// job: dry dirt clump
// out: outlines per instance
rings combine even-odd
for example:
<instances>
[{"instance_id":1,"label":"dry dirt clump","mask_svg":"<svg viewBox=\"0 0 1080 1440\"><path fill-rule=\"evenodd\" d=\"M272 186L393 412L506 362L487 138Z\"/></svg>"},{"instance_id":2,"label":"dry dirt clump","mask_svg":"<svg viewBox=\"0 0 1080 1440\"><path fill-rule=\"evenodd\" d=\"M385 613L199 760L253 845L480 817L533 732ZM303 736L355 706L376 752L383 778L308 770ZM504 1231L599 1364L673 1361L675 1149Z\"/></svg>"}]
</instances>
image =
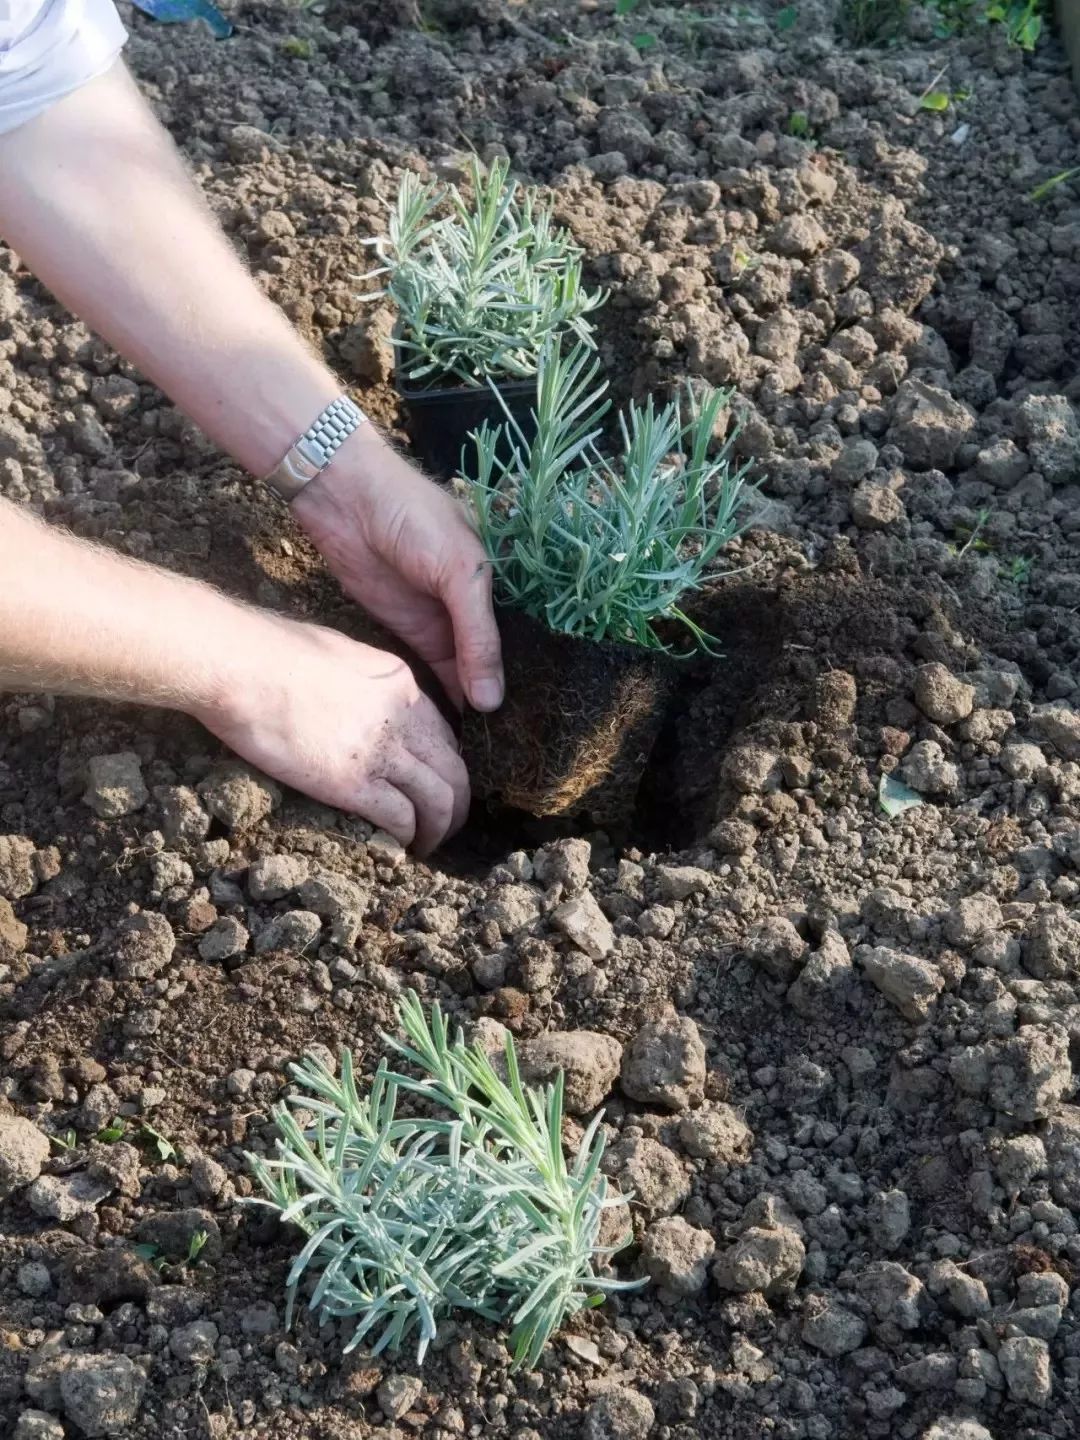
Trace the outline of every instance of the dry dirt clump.
<instances>
[{"instance_id":1,"label":"dry dirt clump","mask_svg":"<svg viewBox=\"0 0 1080 1440\"><path fill-rule=\"evenodd\" d=\"M132 16L131 62L259 282L356 382L372 414L395 425L385 311L357 312L354 280L404 164L459 177L470 147L545 185L588 255L589 281L611 288L600 340L616 399L696 380L737 387L738 448L762 478L761 514L704 606L725 660L686 668L633 815L606 831L481 814L449 854L419 865L370 827L304 802L222 757L192 723L22 694L0 699L0 1434L24 1440L115 1434L138 1440L403 1440L403 1436L669 1440L1048 1440L1080 1427L1080 1116L1073 1065L1080 1037L1080 392L1077 385L1080 206L1068 181L1032 200L1034 187L1075 164L1080 108L1052 37L1027 58L994 26L942 41L917 3L890 48L851 49L843 0L686 9L438 2L415 27L406 8L255 2L230 44ZM511 1374L503 1335L462 1325L418 1374L407 1357L343 1356L336 1326L284 1325L283 1288L296 1241L253 1210L244 1150L266 1152L290 1061L348 1044L369 1068L404 987L440 1003L494 1053L509 1028L534 1079L568 1070L568 1143L604 1104L610 1175L634 1196L611 1230L634 1232L619 1267L654 1283L576 1320L532 1374ZM358 632L361 626L282 515L167 403L0 252L0 492L88 536L217 581L250 599ZM917 100L938 83L971 98L935 114Z\"/></svg>"}]
</instances>

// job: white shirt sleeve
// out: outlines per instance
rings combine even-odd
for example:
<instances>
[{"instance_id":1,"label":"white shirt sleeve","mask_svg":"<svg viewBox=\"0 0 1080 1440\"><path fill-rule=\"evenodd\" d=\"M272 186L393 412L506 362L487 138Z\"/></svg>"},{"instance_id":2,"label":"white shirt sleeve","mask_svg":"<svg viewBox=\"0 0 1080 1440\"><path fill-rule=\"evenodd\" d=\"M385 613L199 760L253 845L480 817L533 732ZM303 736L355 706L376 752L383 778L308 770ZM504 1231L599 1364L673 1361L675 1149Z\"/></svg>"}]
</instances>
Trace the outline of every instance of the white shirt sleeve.
<instances>
[{"instance_id":1,"label":"white shirt sleeve","mask_svg":"<svg viewBox=\"0 0 1080 1440\"><path fill-rule=\"evenodd\" d=\"M128 37L112 0L0 0L0 133L7 132L29 121L66 95L110 68Z\"/></svg>"}]
</instances>

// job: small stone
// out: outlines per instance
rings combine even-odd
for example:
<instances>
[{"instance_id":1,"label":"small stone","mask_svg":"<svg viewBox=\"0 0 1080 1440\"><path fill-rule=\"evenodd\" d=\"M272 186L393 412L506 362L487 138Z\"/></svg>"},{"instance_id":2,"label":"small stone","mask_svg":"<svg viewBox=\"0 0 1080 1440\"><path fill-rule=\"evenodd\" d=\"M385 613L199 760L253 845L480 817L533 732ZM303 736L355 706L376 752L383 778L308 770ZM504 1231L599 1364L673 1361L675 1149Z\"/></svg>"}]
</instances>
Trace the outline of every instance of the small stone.
<instances>
[{"instance_id":1,"label":"small stone","mask_svg":"<svg viewBox=\"0 0 1080 1440\"><path fill-rule=\"evenodd\" d=\"M820 1021L842 1010L846 1004L853 988L853 967L846 943L836 930L828 930L822 937L819 948L811 954L787 992L787 1002L795 1012L809 1020Z\"/></svg>"},{"instance_id":2,"label":"small stone","mask_svg":"<svg viewBox=\"0 0 1080 1440\"><path fill-rule=\"evenodd\" d=\"M191 1158L190 1168L192 1183L198 1195L204 1199L211 1200L220 1196L228 1184L228 1173L222 1165L210 1157L200 1153Z\"/></svg>"},{"instance_id":3,"label":"small stone","mask_svg":"<svg viewBox=\"0 0 1080 1440\"><path fill-rule=\"evenodd\" d=\"M954 795L960 788L960 772L955 764L946 760L940 745L936 741L922 740L912 746L901 768L901 774L905 783L921 794L941 795Z\"/></svg>"},{"instance_id":4,"label":"small stone","mask_svg":"<svg viewBox=\"0 0 1080 1440\"><path fill-rule=\"evenodd\" d=\"M283 897L298 889L309 874L310 866L306 857L286 854L261 857L248 869L247 882L249 893L255 901L272 901Z\"/></svg>"},{"instance_id":5,"label":"small stone","mask_svg":"<svg viewBox=\"0 0 1080 1440\"><path fill-rule=\"evenodd\" d=\"M376 1392L377 1403L386 1418L392 1421L396 1421L406 1414L420 1397L423 1389L422 1381L415 1376L405 1375L392 1375L382 1382Z\"/></svg>"},{"instance_id":6,"label":"small stone","mask_svg":"<svg viewBox=\"0 0 1080 1440\"><path fill-rule=\"evenodd\" d=\"M1046 981L1075 978L1080 971L1080 922L1070 916L1063 906L1054 904L1040 909L1031 922L1023 939L1022 954L1024 968L1037 979Z\"/></svg>"},{"instance_id":7,"label":"small stone","mask_svg":"<svg viewBox=\"0 0 1080 1440\"><path fill-rule=\"evenodd\" d=\"M658 904L646 908L638 917L638 929L643 936L660 939L665 939L671 935L677 922L677 913L669 906Z\"/></svg>"},{"instance_id":8,"label":"small stone","mask_svg":"<svg viewBox=\"0 0 1080 1440\"><path fill-rule=\"evenodd\" d=\"M143 779L139 757L132 752L121 752L116 754L95 756L88 763L88 783L83 799L95 814L103 819L116 819L140 810L150 797Z\"/></svg>"},{"instance_id":9,"label":"small stone","mask_svg":"<svg viewBox=\"0 0 1080 1440\"><path fill-rule=\"evenodd\" d=\"M915 679L915 700L921 711L936 723L945 726L955 724L971 715L975 699L975 688L958 679L942 664L935 662L920 666Z\"/></svg>"},{"instance_id":10,"label":"small stone","mask_svg":"<svg viewBox=\"0 0 1080 1440\"><path fill-rule=\"evenodd\" d=\"M871 1235L877 1245L886 1250L896 1250L909 1233L911 1223L910 1205L907 1195L898 1188L873 1194L868 1209L868 1224Z\"/></svg>"},{"instance_id":11,"label":"small stone","mask_svg":"<svg viewBox=\"0 0 1080 1440\"><path fill-rule=\"evenodd\" d=\"M706 1075L706 1052L696 1024L691 1018L678 1015L673 1006L668 1006L660 1017L643 1025L627 1046L622 1059L621 1087L627 1096L642 1103L661 1105L676 1111L700 1104L703 1098Z\"/></svg>"},{"instance_id":12,"label":"small stone","mask_svg":"<svg viewBox=\"0 0 1080 1440\"><path fill-rule=\"evenodd\" d=\"M145 980L154 978L171 962L176 942L172 928L165 916L155 911L141 911L123 919L117 927L113 944L113 968L119 978L127 980Z\"/></svg>"},{"instance_id":13,"label":"small stone","mask_svg":"<svg viewBox=\"0 0 1080 1440\"><path fill-rule=\"evenodd\" d=\"M265 777L257 774L243 765L230 763L219 767L198 785L198 792L207 810L230 830L243 830L251 828L265 819L280 802L281 796L278 787Z\"/></svg>"},{"instance_id":14,"label":"small stone","mask_svg":"<svg viewBox=\"0 0 1080 1440\"><path fill-rule=\"evenodd\" d=\"M768 240L769 249L780 256L803 259L809 259L828 246L828 237L818 221L807 213L796 213L785 217L771 230Z\"/></svg>"},{"instance_id":15,"label":"small stone","mask_svg":"<svg viewBox=\"0 0 1080 1440\"><path fill-rule=\"evenodd\" d=\"M1036 706L1029 721L1029 728L1037 741L1051 745L1067 760L1080 760L1080 714L1062 704Z\"/></svg>"},{"instance_id":16,"label":"small stone","mask_svg":"<svg viewBox=\"0 0 1080 1440\"><path fill-rule=\"evenodd\" d=\"M85 1130L94 1133L102 1129L117 1115L119 1107L118 1097L111 1087L105 1084L95 1084L88 1090L80 1110L80 1127Z\"/></svg>"},{"instance_id":17,"label":"small stone","mask_svg":"<svg viewBox=\"0 0 1080 1440\"><path fill-rule=\"evenodd\" d=\"M758 922L750 931L744 945L744 952L750 960L775 979L789 981L793 979L809 947L791 921L777 915Z\"/></svg>"},{"instance_id":18,"label":"small stone","mask_svg":"<svg viewBox=\"0 0 1080 1440\"><path fill-rule=\"evenodd\" d=\"M944 390L917 379L908 379L899 386L894 403L892 425L887 436L888 442L898 446L908 463L919 469L951 469L956 459L958 450L971 436L975 428L975 416L967 406L955 400Z\"/></svg>"},{"instance_id":19,"label":"small stone","mask_svg":"<svg viewBox=\"0 0 1080 1440\"><path fill-rule=\"evenodd\" d=\"M985 1283L958 1266L951 1260L938 1261L931 1269L928 1278L928 1288L931 1294L944 1297L951 1308L964 1319L973 1319L990 1311L990 1301Z\"/></svg>"},{"instance_id":20,"label":"small stone","mask_svg":"<svg viewBox=\"0 0 1080 1440\"><path fill-rule=\"evenodd\" d=\"M656 868L656 877L661 898L668 902L676 902L688 899L693 895L708 893L713 883L713 876L708 871L696 866L679 866L661 865Z\"/></svg>"},{"instance_id":21,"label":"small stone","mask_svg":"<svg viewBox=\"0 0 1080 1440\"><path fill-rule=\"evenodd\" d=\"M207 1364L214 1358L219 1334L218 1326L210 1320L197 1320L173 1330L169 1340L169 1348L172 1355L185 1364Z\"/></svg>"},{"instance_id":22,"label":"small stone","mask_svg":"<svg viewBox=\"0 0 1080 1440\"><path fill-rule=\"evenodd\" d=\"M68 1223L83 1215L93 1213L98 1205L112 1192L114 1186L104 1179L94 1177L86 1172L78 1172L69 1176L40 1176L27 1191L27 1202L34 1213L44 1218L54 1219L61 1223Z\"/></svg>"},{"instance_id":23,"label":"small stone","mask_svg":"<svg viewBox=\"0 0 1080 1440\"><path fill-rule=\"evenodd\" d=\"M1024 1123L1050 1118L1056 1111L1063 1097L1073 1087L1068 1036L1064 1029L1052 1025L1028 1024L1021 1026L1013 1037L999 1045L993 1052L988 1091L990 1103L997 1109Z\"/></svg>"},{"instance_id":24,"label":"small stone","mask_svg":"<svg viewBox=\"0 0 1080 1440\"><path fill-rule=\"evenodd\" d=\"M650 1401L636 1391L620 1385L608 1390L595 1400L586 1413L583 1430L584 1440L645 1440L655 1424L655 1411Z\"/></svg>"},{"instance_id":25,"label":"small stone","mask_svg":"<svg viewBox=\"0 0 1080 1440\"><path fill-rule=\"evenodd\" d=\"M994 1440L991 1432L975 1420L963 1418L943 1417L933 1423L923 1434L920 1440ZM907 1366L908 1371L913 1367Z\"/></svg>"},{"instance_id":26,"label":"small stone","mask_svg":"<svg viewBox=\"0 0 1080 1440\"><path fill-rule=\"evenodd\" d=\"M859 1348L866 1337L867 1329L865 1322L860 1317L844 1307L830 1300L813 1309L804 1321L800 1333L804 1342L829 1357L834 1358L847 1354Z\"/></svg>"},{"instance_id":27,"label":"small stone","mask_svg":"<svg viewBox=\"0 0 1080 1440\"><path fill-rule=\"evenodd\" d=\"M896 1325L900 1330L915 1330L922 1323L923 1283L901 1265L891 1261L870 1262L856 1277L856 1292L869 1304L879 1322Z\"/></svg>"},{"instance_id":28,"label":"small stone","mask_svg":"<svg viewBox=\"0 0 1080 1440\"><path fill-rule=\"evenodd\" d=\"M35 1409L27 1409L22 1412L15 1426L13 1440L64 1440L64 1429L62 1423L47 1412Z\"/></svg>"},{"instance_id":29,"label":"small stone","mask_svg":"<svg viewBox=\"0 0 1080 1440\"><path fill-rule=\"evenodd\" d=\"M733 1107L721 1102L707 1102L697 1109L689 1112L681 1120L679 1126L680 1141L691 1156L706 1160L712 1164L741 1165L748 1162L754 1139L753 1132Z\"/></svg>"},{"instance_id":30,"label":"small stone","mask_svg":"<svg viewBox=\"0 0 1080 1440\"><path fill-rule=\"evenodd\" d=\"M998 762L1004 772L1012 778L1026 782L1035 781L1047 768L1047 762L1042 750L1037 745L1027 742L1012 742L1002 747Z\"/></svg>"},{"instance_id":31,"label":"small stone","mask_svg":"<svg viewBox=\"0 0 1080 1440\"><path fill-rule=\"evenodd\" d=\"M247 1068L241 1067L231 1071L226 1080L226 1089L230 1095L241 1098L250 1095L253 1086L257 1078L256 1072Z\"/></svg>"},{"instance_id":32,"label":"small stone","mask_svg":"<svg viewBox=\"0 0 1080 1440\"><path fill-rule=\"evenodd\" d=\"M195 844L207 838L211 824L211 817L202 805L196 792L188 787L180 786L162 786L155 788L153 793L161 818L161 830L167 841L174 843L186 843Z\"/></svg>"},{"instance_id":33,"label":"small stone","mask_svg":"<svg viewBox=\"0 0 1080 1440\"><path fill-rule=\"evenodd\" d=\"M876 988L908 1019L917 1023L927 1018L944 986L944 978L940 970L929 962L887 947L859 946L854 956Z\"/></svg>"},{"instance_id":34,"label":"small stone","mask_svg":"<svg viewBox=\"0 0 1080 1440\"><path fill-rule=\"evenodd\" d=\"M715 1251L715 1241L708 1231L694 1227L680 1216L661 1218L649 1226L642 1241L642 1259L645 1269L656 1284L678 1296L688 1296L700 1292L706 1284L708 1263Z\"/></svg>"},{"instance_id":35,"label":"small stone","mask_svg":"<svg viewBox=\"0 0 1080 1440\"><path fill-rule=\"evenodd\" d=\"M198 944L198 950L201 958L209 962L223 961L245 953L250 939L249 931L239 920L231 916L223 916L215 922L201 938Z\"/></svg>"},{"instance_id":36,"label":"small stone","mask_svg":"<svg viewBox=\"0 0 1080 1440\"><path fill-rule=\"evenodd\" d=\"M949 943L965 950L971 950L994 935L1002 927L1003 919L1000 904L992 895L974 895L963 898L945 917L943 928L944 936Z\"/></svg>"},{"instance_id":37,"label":"small stone","mask_svg":"<svg viewBox=\"0 0 1080 1440\"><path fill-rule=\"evenodd\" d=\"M779 1225L774 1228L751 1226L730 1246L719 1255L713 1267L713 1276L721 1289L742 1293L758 1291L768 1299L790 1293L795 1287L805 1263L805 1247L798 1233L789 1226Z\"/></svg>"},{"instance_id":38,"label":"small stone","mask_svg":"<svg viewBox=\"0 0 1080 1440\"><path fill-rule=\"evenodd\" d=\"M1018 415L1020 430L1033 466L1051 486L1073 484L1080 469L1080 428L1073 407L1064 395L1029 395L1020 405Z\"/></svg>"},{"instance_id":39,"label":"small stone","mask_svg":"<svg viewBox=\"0 0 1080 1440\"><path fill-rule=\"evenodd\" d=\"M1026 456L1009 437L1000 436L979 451L975 460L975 472L979 479L999 489L1009 490L1029 472L1029 464Z\"/></svg>"},{"instance_id":40,"label":"small stone","mask_svg":"<svg viewBox=\"0 0 1080 1440\"><path fill-rule=\"evenodd\" d=\"M852 519L857 528L866 531L880 531L896 526L906 519L906 513L902 499L890 485L871 481L864 481L854 489L850 502Z\"/></svg>"},{"instance_id":41,"label":"small stone","mask_svg":"<svg viewBox=\"0 0 1080 1440\"><path fill-rule=\"evenodd\" d=\"M408 854L406 847L395 837L382 830L375 830L366 841L366 846L369 856L376 865L395 870L406 861Z\"/></svg>"},{"instance_id":42,"label":"small stone","mask_svg":"<svg viewBox=\"0 0 1080 1440\"><path fill-rule=\"evenodd\" d=\"M1016 1301L1020 1307L1056 1307L1060 1309L1068 1305L1070 1292L1069 1285L1063 1277L1054 1271L1032 1272L1018 1276L1016 1284Z\"/></svg>"},{"instance_id":43,"label":"small stone","mask_svg":"<svg viewBox=\"0 0 1080 1440\"><path fill-rule=\"evenodd\" d=\"M52 1278L48 1268L43 1262L25 1262L17 1269L16 1282L21 1293L34 1298L40 1298L49 1293L52 1287Z\"/></svg>"},{"instance_id":44,"label":"small stone","mask_svg":"<svg viewBox=\"0 0 1080 1440\"><path fill-rule=\"evenodd\" d=\"M604 1101L615 1083L623 1055L622 1047L613 1037L597 1032L582 1030L569 1032L549 1031L523 1041L518 1047L518 1058L523 1078L530 1084L545 1084L553 1081L560 1069L564 1074L565 1102L568 1113L578 1115L589 1114Z\"/></svg>"},{"instance_id":45,"label":"small stone","mask_svg":"<svg viewBox=\"0 0 1080 1440\"><path fill-rule=\"evenodd\" d=\"M1002 1141L991 1157L998 1180L1010 1199L1014 1199L1037 1178L1047 1173L1048 1162L1045 1146L1041 1138L1033 1134L1025 1134L1010 1137Z\"/></svg>"},{"instance_id":46,"label":"small stone","mask_svg":"<svg viewBox=\"0 0 1080 1440\"><path fill-rule=\"evenodd\" d=\"M6 948L9 953L18 954L24 950L28 935L27 926L17 918L9 901L0 895L0 956Z\"/></svg>"},{"instance_id":47,"label":"small stone","mask_svg":"<svg viewBox=\"0 0 1080 1440\"><path fill-rule=\"evenodd\" d=\"M328 920L345 924L354 923L358 926L369 906L370 894L365 888L347 875L330 871L318 871L299 884L297 894L304 908Z\"/></svg>"},{"instance_id":48,"label":"small stone","mask_svg":"<svg viewBox=\"0 0 1080 1440\"><path fill-rule=\"evenodd\" d=\"M853 486L866 479L877 466L878 460L878 448L871 440L852 437L846 440L831 466L830 477L837 484Z\"/></svg>"},{"instance_id":49,"label":"small stone","mask_svg":"<svg viewBox=\"0 0 1080 1440\"><path fill-rule=\"evenodd\" d=\"M1020 1330L1026 1335L1049 1341L1055 1338L1063 1320L1063 1307L1059 1304L1048 1304L1035 1306L1018 1307L1009 1312L1008 1324L1014 1329Z\"/></svg>"},{"instance_id":50,"label":"small stone","mask_svg":"<svg viewBox=\"0 0 1080 1440\"><path fill-rule=\"evenodd\" d=\"M818 675L813 681L810 699L810 712L813 719L827 731L834 732L852 724L855 719L858 700L858 687L854 676L844 670L829 670Z\"/></svg>"},{"instance_id":51,"label":"small stone","mask_svg":"<svg viewBox=\"0 0 1080 1440\"><path fill-rule=\"evenodd\" d=\"M629 1192L633 1202L659 1216L670 1215L681 1206L688 1196L690 1188L688 1176L676 1155L657 1141L634 1133L623 1138L605 1153L604 1170L617 1176L622 1189Z\"/></svg>"},{"instance_id":52,"label":"small stone","mask_svg":"<svg viewBox=\"0 0 1080 1440\"><path fill-rule=\"evenodd\" d=\"M550 916L553 926L569 939L576 947L596 961L606 957L614 947L614 933L610 922L603 913L597 901L591 892L585 892L557 906Z\"/></svg>"},{"instance_id":53,"label":"small stone","mask_svg":"<svg viewBox=\"0 0 1080 1440\"><path fill-rule=\"evenodd\" d=\"M255 939L254 950L258 954L274 951L290 951L302 954L318 943L322 930L322 920L315 912L304 910L291 910L272 917L261 929Z\"/></svg>"},{"instance_id":54,"label":"small stone","mask_svg":"<svg viewBox=\"0 0 1080 1440\"><path fill-rule=\"evenodd\" d=\"M539 916L541 908L541 896L534 887L524 884L503 884L495 887L486 900L480 913L484 920L494 923L504 937L513 935L527 927Z\"/></svg>"},{"instance_id":55,"label":"small stone","mask_svg":"<svg viewBox=\"0 0 1080 1440\"><path fill-rule=\"evenodd\" d=\"M723 777L737 790L745 794L770 793L779 787L782 776L780 758L777 752L755 743L744 743L730 749L724 759L722 766Z\"/></svg>"},{"instance_id":56,"label":"small stone","mask_svg":"<svg viewBox=\"0 0 1080 1440\"><path fill-rule=\"evenodd\" d=\"M17 1116L0 1114L0 1201L5 1200L17 1190L37 1180L50 1154L49 1142L45 1135L28 1120Z\"/></svg>"},{"instance_id":57,"label":"small stone","mask_svg":"<svg viewBox=\"0 0 1080 1440\"><path fill-rule=\"evenodd\" d=\"M1018 1403L1043 1407L1049 1403L1052 1393L1052 1385L1049 1350L1046 1340L1026 1336L1004 1339L999 1348L997 1358L1011 1398Z\"/></svg>"},{"instance_id":58,"label":"small stone","mask_svg":"<svg viewBox=\"0 0 1080 1440\"><path fill-rule=\"evenodd\" d=\"M568 898L582 893L588 886L592 848L588 841L580 838L568 838L553 842L537 851L533 861L535 878L548 889L557 888L563 896Z\"/></svg>"},{"instance_id":59,"label":"small stone","mask_svg":"<svg viewBox=\"0 0 1080 1440\"><path fill-rule=\"evenodd\" d=\"M139 1412L146 1383L145 1373L125 1355L103 1352L92 1354L72 1354L64 1357L59 1380L59 1393L65 1416L84 1436L91 1437L116 1434L132 1424Z\"/></svg>"},{"instance_id":60,"label":"small stone","mask_svg":"<svg viewBox=\"0 0 1080 1440\"><path fill-rule=\"evenodd\" d=\"M752 853L758 837L758 830L749 822L737 819L727 819L718 823L709 834L707 843L721 855L742 855Z\"/></svg>"},{"instance_id":61,"label":"small stone","mask_svg":"<svg viewBox=\"0 0 1080 1440\"><path fill-rule=\"evenodd\" d=\"M34 862L36 850L32 841L24 836L0 834L0 895L10 901L16 901L33 893L37 886L38 880Z\"/></svg>"},{"instance_id":62,"label":"small stone","mask_svg":"<svg viewBox=\"0 0 1080 1440\"><path fill-rule=\"evenodd\" d=\"M220 1260L222 1253L220 1229L213 1215L205 1209L191 1208L181 1210L152 1213L141 1219L135 1231L139 1242L155 1245L165 1258L172 1261L185 1261L190 1253L193 1239L200 1234L206 1237L199 1254L202 1261L212 1264Z\"/></svg>"}]
</instances>

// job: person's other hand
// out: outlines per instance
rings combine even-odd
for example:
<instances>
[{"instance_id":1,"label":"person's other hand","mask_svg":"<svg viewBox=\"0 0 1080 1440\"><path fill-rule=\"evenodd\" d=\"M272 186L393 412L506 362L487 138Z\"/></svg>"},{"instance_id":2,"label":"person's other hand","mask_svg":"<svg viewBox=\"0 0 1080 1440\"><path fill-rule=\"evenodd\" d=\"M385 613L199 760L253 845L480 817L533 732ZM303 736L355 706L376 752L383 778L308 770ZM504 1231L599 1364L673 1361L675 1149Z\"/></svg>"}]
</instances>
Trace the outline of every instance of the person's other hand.
<instances>
[{"instance_id":1,"label":"person's other hand","mask_svg":"<svg viewBox=\"0 0 1080 1440\"><path fill-rule=\"evenodd\" d=\"M230 748L269 775L322 802L362 816L423 855L431 852L466 819L469 801L468 778L451 727L420 689L407 665L395 656L352 640L335 631L248 610L239 635L230 638L231 661L212 701L192 708L192 713Z\"/></svg>"},{"instance_id":2,"label":"person's other hand","mask_svg":"<svg viewBox=\"0 0 1080 1440\"><path fill-rule=\"evenodd\" d=\"M503 699L503 677L499 638L491 603L491 575L482 547L459 503L402 457L368 424L349 440L326 472L306 486L291 508L348 594L431 666L455 704L465 698L476 710L494 711Z\"/></svg>"}]
</instances>

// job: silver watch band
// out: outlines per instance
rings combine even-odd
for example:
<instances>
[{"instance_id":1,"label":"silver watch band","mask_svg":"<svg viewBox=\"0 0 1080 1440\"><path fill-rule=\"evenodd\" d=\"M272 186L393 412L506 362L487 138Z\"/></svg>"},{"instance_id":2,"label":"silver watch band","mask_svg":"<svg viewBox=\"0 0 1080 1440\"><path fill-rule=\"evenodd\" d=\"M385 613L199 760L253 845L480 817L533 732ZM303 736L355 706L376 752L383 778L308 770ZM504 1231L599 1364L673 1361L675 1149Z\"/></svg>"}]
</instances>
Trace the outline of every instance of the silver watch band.
<instances>
[{"instance_id":1,"label":"silver watch band","mask_svg":"<svg viewBox=\"0 0 1080 1440\"><path fill-rule=\"evenodd\" d=\"M298 439L271 473L264 478L264 482L284 503L291 503L306 485L325 469L343 442L367 420L366 415L349 397L342 395L330 403L320 414L309 429Z\"/></svg>"}]
</instances>

